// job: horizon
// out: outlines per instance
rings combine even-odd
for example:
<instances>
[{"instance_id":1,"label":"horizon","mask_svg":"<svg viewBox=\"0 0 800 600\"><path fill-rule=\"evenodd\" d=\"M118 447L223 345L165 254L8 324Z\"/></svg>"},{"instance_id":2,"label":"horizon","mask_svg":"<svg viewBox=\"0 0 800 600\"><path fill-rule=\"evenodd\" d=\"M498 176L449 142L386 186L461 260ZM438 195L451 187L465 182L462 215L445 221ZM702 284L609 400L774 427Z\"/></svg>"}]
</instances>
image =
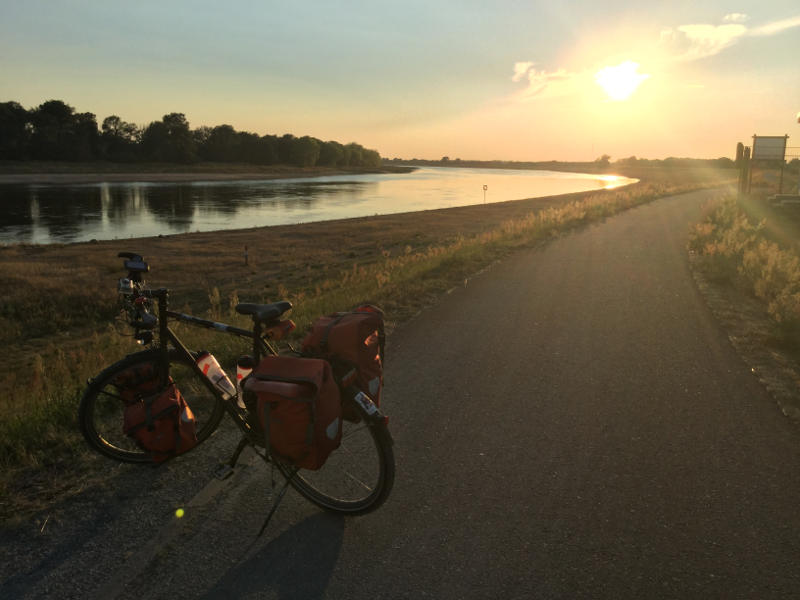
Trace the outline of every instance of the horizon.
<instances>
[{"instance_id":1,"label":"horizon","mask_svg":"<svg viewBox=\"0 0 800 600\"><path fill-rule=\"evenodd\" d=\"M749 143L753 135L790 135L788 146L800 150L797 114L800 107L800 80L797 75L800 46L800 9L790 1L723 3L716 0L699 6L687 1L654 5L642 16L640 4L621 0L605 7L582 1L565 7L536 2L522 7L503 2L487 6L457 3L374 3L263 5L240 1L222 6L210 2L136 3L107 2L100 5L73 0L52 5L44 2L4 3L0 32L0 101L16 101L29 109L56 98L101 120L111 114L143 126L172 112L183 112L192 128L229 124L239 131L353 142L378 151L383 157L516 162L590 162L607 153L614 160L634 156L655 160L671 157L711 159L734 156L737 142Z\"/></svg>"}]
</instances>

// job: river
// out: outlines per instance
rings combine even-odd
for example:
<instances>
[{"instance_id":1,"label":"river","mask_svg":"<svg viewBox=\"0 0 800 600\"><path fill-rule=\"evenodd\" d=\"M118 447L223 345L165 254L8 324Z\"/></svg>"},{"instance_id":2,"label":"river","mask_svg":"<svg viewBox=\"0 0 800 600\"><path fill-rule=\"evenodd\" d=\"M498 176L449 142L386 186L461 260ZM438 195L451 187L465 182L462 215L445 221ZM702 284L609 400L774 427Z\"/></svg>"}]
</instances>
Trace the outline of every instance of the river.
<instances>
[{"instance_id":1,"label":"river","mask_svg":"<svg viewBox=\"0 0 800 600\"><path fill-rule=\"evenodd\" d=\"M249 180L178 183L103 183L60 185L0 185L0 244L30 243L37 244L64 243L106 239L117 239L286 224L434 209L546 196L622 186L636 181L625 177L545 171L425 167L406 174L344 175L308 178L253 181Z\"/></svg>"}]
</instances>

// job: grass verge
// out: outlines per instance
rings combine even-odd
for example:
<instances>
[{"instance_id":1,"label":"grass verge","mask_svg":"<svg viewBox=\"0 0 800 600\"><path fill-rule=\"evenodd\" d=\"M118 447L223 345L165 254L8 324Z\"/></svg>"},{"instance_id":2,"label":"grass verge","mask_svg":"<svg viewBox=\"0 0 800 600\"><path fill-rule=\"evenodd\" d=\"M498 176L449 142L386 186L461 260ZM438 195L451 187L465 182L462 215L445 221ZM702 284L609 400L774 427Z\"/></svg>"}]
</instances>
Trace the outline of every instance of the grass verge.
<instances>
[{"instance_id":1,"label":"grass verge","mask_svg":"<svg viewBox=\"0 0 800 600\"><path fill-rule=\"evenodd\" d=\"M690 232L689 248L697 282L709 305L726 330L733 345L772 395L785 415L800 422L800 311L800 249L794 236L787 237L787 232L799 226L784 218L773 224L776 216L760 197L737 198L730 195L713 201L705 209L705 216Z\"/></svg>"}]
</instances>

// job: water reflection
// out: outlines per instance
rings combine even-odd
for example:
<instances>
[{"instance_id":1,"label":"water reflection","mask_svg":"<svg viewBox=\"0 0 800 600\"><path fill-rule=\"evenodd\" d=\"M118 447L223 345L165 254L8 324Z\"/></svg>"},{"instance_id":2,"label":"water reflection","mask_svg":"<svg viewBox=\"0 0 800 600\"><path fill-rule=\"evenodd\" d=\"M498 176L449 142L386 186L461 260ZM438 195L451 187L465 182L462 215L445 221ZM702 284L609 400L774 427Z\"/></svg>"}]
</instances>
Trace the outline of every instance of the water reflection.
<instances>
[{"instance_id":1,"label":"water reflection","mask_svg":"<svg viewBox=\"0 0 800 600\"><path fill-rule=\"evenodd\" d=\"M530 171L426 168L407 174L341 176L263 181L199 182L178 184L114 183L71 185L0 185L0 243L51 243L149 236L201 230L205 231L313 221L478 204L484 201L483 185L490 202L536 197L624 185L633 181L612 176Z\"/></svg>"}]
</instances>

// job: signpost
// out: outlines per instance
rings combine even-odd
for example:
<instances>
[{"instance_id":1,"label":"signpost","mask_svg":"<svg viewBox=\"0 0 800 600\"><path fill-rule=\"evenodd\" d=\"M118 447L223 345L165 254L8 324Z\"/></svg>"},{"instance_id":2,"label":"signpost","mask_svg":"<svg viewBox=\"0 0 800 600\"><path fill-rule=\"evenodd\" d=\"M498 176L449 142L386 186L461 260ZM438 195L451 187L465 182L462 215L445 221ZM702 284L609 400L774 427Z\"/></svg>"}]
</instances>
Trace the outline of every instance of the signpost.
<instances>
[{"instance_id":1,"label":"signpost","mask_svg":"<svg viewBox=\"0 0 800 600\"><path fill-rule=\"evenodd\" d=\"M489 186L485 184L483 185L484 197L484 205L486 202L486 194L488 187Z\"/></svg>"},{"instance_id":2,"label":"signpost","mask_svg":"<svg viewBox=\"0 0 800 600\"><path fill-rule=\"evenodd\" d=\"M757 160L775 160L784 161L785 157L786 143L789 135L781 136L761 136L753 135L752 159Z\"/></svg>"},{"instance_id":3,"label":"signpost","mask_svg":"<svg viewBox=\"0 0 800 600\"><path fill-rule=\"evenodd\" d=\"M779 194L782 190L785 162L786 144L789 136L763 136L753 135L753 142L752 149L744 146L742 154L737 147L737 160L743 159L740 167L742 176L746 172L747 181L746 188L746 193L750 192L752 181L752 166L757 161L780 162L780 171ZM744 177L740 177L740 191L744 191Z\"/></svg>"}]
</instances>

